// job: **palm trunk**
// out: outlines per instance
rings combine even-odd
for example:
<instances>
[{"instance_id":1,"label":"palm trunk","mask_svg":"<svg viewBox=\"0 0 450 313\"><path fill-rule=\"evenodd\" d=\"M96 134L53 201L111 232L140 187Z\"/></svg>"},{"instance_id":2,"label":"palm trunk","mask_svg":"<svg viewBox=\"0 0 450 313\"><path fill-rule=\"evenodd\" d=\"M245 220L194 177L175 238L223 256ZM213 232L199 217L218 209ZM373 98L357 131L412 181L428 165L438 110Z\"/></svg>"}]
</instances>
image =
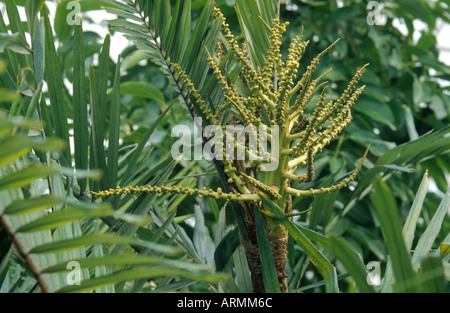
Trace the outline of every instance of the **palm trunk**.
<instances>
[{"instance_id":1,"label":"palm trunk","mask_svg":"<svg viewBox=\"0 0 450 313\"><path fill-rule=\"evenodd\" d=\"M248 241L240 239L245 249L248 263L251 274L253 290L254 293L265 293L264 281L262 274L262 266L259 247L257 239L256 226L254 215L249 213L254 211L251 209L247 210L246 226L248 233ZM283 294L287 292L286 274L287 250L288 233L286 229L283 225L270 221L266 221L265 226L269 236L269 240L271 244L280 290Z\"/></svg>"},{"instance_id":2,"label":"palm trunk","mask_svg":"<svg viewBox=\"0 0 450 313\"><path fill-rule=\"evenodd\" d=\"M283 225L277 224L275 228L269 230L269 238L271 245L279 284L281 293L287 293L287 284L286 280L287 276L286 272L287 254L287 250L288 234L287 230Z\"/></svg>"}]
</instances>

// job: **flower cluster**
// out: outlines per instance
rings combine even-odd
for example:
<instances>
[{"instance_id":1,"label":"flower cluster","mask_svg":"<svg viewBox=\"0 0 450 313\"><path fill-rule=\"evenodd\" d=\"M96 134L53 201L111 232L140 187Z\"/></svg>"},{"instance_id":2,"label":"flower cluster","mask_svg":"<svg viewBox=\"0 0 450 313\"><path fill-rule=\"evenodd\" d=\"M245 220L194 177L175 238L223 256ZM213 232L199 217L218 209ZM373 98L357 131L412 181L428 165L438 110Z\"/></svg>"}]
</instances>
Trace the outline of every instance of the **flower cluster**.
<instances>
[{"instance_id":1,"label":"flower cluster","mask_svg":"<svg viewBox=\"0 0 450 313\"><path fill-rule=\"evenodd\" d=\"M279 19L275 19L271 26L266 25L270 33L269 47L263 68L254 68L244 46L240 47L238 37L233 35L225 18L219 9L215 7L214 18L221 20L223 33L227 44L218 39L215 54L207 51L209 66L223 92L224 100L221 104L207 103L179 64L171 63L170 65L184 84L187 94L192 100L192 110L198 116L203 117L208 123L223 126L223 115L229 111L232 117L224 122L257 127L264 125L268 126L268 142L278 141L278 169L272 173L267 173L258 179L259 168L267 160L263 158L250 162L232 160L228 157L221 161L232 193L225 193L219 190L159 186L117 188L93 194L102 197L134 193L177 193L245 202L259 203L263 196L283 204L292 196L312 196L338 190L347 186L349 182L355 179L367 155L367 150L353 173L341 182L333 186L326 188L303 190L292 188L290 184L311 182L315 176L313 163L315 155L339 135L352 119L351 109L363 91L365 87L356 88L367 66L363 66L358 70L346 89L337 100L327 100L327 82L322 82L331 69L314 78L314 73L324 55L337 44L337 40L311 61L302 75L298 74L301 59L309 43L302 40L302 33L294 38L290 44L287 57L284 61L281 52L281 39L289 23L281 23ZM222 69L228 52L233 54L240 67L241 72L239 85L229 79ZM305 115L305 111L314 99L318 99L311 114ZM279 134L270 134L271 125L277 125L280 130ZM296 169L306 165L306 174L296 175ZM247 155L253 152L244 144ZM247 92L242 93L242 83L247 88ZM261 146L259 139L257 145Z\"/></svg>"}]
</instances>

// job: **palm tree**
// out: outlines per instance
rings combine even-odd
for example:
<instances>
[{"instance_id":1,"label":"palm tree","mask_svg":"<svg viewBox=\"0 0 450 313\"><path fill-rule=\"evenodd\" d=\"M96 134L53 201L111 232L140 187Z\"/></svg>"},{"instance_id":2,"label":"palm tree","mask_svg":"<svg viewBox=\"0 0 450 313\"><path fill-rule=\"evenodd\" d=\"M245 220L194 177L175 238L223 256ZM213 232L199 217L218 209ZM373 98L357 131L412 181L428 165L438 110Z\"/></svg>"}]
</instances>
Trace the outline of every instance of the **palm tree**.
<instances>
[{"instance_id":1,"label":"palm tree","mask_svg":"<svg viewBox=\"0 0 450 313\"><path fill-rule=\"evenodd\" d=\"M289 27L280 20L280 0L236 1L237 20L243 36L235 36L226 18L212 0L198 10L190 0L105 0L100 4L118 19L109 22L113 30L121 32L134 43L113 66L110 58L111 38L108 34L101 45L92 40L81 24L66 28L67 7L60 3L56 12L55 35L45 1L30 1L25 4L27 30L22 26L15 1L6 0L9 29L1 15L0 30L7 43L0 49L2 76L0 134L0 239L0 287L2 291L85 292L160 292L176 290L234 292L286 292L298 284L310 262L322 278L326 292L340 292L339 281L346 275L338 275L333 258L343 264L361 292L374 292L375 288L366 280L366 269L360 257L343 237L316 229L296 220L335 202L338 194L356 179L358 189L350 195L349 206L368 192L380 225L389 259L383 285L384 291L421 291L442 290L444 275L442 259L430 253L449 207L449 194L444 197L417 243L413 242L428 184L428 175L424 175L404 224L386 181L391 171L412 172L407 167L419 154L438 155L448 148L448 126L390 150L377 159L369 150L354 154L347 174L345 165L326 176L319 176L320 152L337 137L352 120L351 109L365 89L357 86L367 66L360 67L339 97L323 81L330 72L318 65L338 43L334 38L323 51L306 62L311 44L296 33L285 52L283 35ZM262 170L267 159L257 158L251 162L214 159L210 162L174 160L170 154L170 128L189 119L201 118L205 125L279 126L279 166L272 173ZM157 76L160 82L168 81L166 90L133 78L133 64L148 59L154 63L150 77ZM159 115L145 125L134 122L138 111L152 110ZM313 195L313 211L300 204ZM147 143L162 133L157 150ZM339 222L345 210L331 224ZM99 56L96 63L93 57L96 50ZM86 61L97 64L86 68ZM133 105L123 104L131 98ZM248 155L253 151L243 146ZM270 140L278 139L273 132Z\"/></svg>"}]
</instances>

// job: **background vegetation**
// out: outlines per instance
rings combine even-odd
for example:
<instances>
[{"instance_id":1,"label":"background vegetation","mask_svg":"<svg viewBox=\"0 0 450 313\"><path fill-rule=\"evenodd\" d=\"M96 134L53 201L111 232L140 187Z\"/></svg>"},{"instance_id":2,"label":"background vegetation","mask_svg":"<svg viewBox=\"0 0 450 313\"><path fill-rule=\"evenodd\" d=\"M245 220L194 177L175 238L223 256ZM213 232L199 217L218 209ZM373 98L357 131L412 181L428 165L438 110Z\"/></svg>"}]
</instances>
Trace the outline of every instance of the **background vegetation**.
<instances>
[{"instance_id":1,"label":"background vegetation","mask_svg":"<svg viewBox=\"0 0 450 313\"><path fill-rule=\"evenodd\" d=\"M33 1L1 0L0 42L0 292L72 291L125 292L191 291L200 292L251 292L250 275L243 248L236 247L234 215L225 202L175 195L129 195L101 201L92 197L89 192L130 185L169 184L199 188L222 185L213 165L205 161L175 162L170 155L172 126L182 123L192 126L191 117L178 96L181 89L165 60L169 57L184 66L195 83L209 96L216 97L201 44L214 48L220 30L210 19L212 4L208 0L148 1L143 11L150 17L147 25L131 11L143 1L81 1L83 26L67 25L68 1ZM449 66L439 60L436 32L439 25L450 21L449 1L384 1L384 25L367 25L367 1L291 1L281 4L280 19L291 23L285 45L303 28L304 38L311 41L304 57L303 70L311 59L337 39L342 38L333 51L323 59L319 69L334 68L327 78L336 96L362 64L371 63L362 81L367 87L354 109L354 120L341 136L316 158L316 180L305 188L330 185L351 170L370 142L369 157L357 179L349 188L330 195L294 200L293 211L309 211L294 220L336 268L340 292L392 292L401 287L420 292L448 292L450 227L449 215L450 127ZM254 59L264 55L266 38L260 29L266 1L223 1L216 1L236 34L244 34ZM287 269L289 291L325 292L323 278L300 247L290 237ZM82 29L92 21L87 13L105 14L104 8L116 17L102 23L111 33L122 32L132 41L122 52L118 62L110 57L111 37ZM371 261L381 261L382 286L367 285L365 265ZM82 265L83 284L70 286L67 282L67 262L74 260ZM134 18L137 26L132 26L122 18ZM45 4L58 7L52 16ZM402 32L395 25L404 24Z\"/></svg>"}]
</instances>

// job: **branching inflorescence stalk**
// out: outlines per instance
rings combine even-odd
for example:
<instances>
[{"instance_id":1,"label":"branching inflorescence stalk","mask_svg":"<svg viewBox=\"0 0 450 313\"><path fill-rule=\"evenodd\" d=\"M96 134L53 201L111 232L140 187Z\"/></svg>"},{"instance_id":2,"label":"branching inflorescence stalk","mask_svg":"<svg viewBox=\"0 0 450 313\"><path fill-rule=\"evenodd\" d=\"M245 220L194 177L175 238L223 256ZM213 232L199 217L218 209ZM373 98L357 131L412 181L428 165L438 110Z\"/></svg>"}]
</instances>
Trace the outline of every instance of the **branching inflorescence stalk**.
<instances>
[{"instance_id":1,"label":"branching inflorescence stalk","mask_svg":"<svg viewBox=\"0 0 450 313\"><path fill-rule=\"evenodd\" d=\"M254 227L252 208L256 206L265 211L261 197L266 197L285 210L286 216L292 216L291 207L292 197L314 196L337 191L348 186L355 179L362 166L368 152L367 150L353 173L342 181L330 187L305 190L293 188L314 179L314 159L331 141L337 137L352 120L351 109L363 91L365 87L356 88L367 66L365 65L359 69L342 94L337 100L327 100L327 83L323 81L331 69L314 79L314 73L324 55L336 45L337 40L311 61L296 83L301 59L309 43L302 40L302 35L295 37L289 47L287 59L283 60L281 53L281 39L289 23L281 23L279 19L274 20L270 29L270 44L263 69L255 69L238 43L238 38L232 34L224 16L219 9L215 8L214 16L221 19L223 32L229 48L241 66L241 77L251 93L243 96L222 71L221 63L226 52L219 39L215 58L208 50L208 63L222 90L226 100L221 104L208 105L182 68L173 62L171 66L184 84L195 106L196 113L205 119L208 124L219 125L225 111L229 110L232 114L234 124L258 127L267 123L260 117L263 110L267 111L270 121L267 141L273 143L278 140L278 169L259 175L266 158L256 158L251 162L247 160L235 160L225 153L225 144L222 153L225 157L222 161L223 166L231 192L226 193L219 189L195 189L177 186L140 186L111 189L93 194L99 197L119 196L125 194L160 193L169 193L238 201L244 204L247 228ZM281 290L286 292L285 273L287 233L283 226L267 218L266 225L273 251ZM319 95L312 114L305 114L306 109L319 91ZM250 247L246 242L247 255L253 253L257 246L255 241ZM279 133L276 138L270 131L270 126L279 126ZM257 154L244 144L247 157ZM297 175L296 170L306 165L306 174ZM259 287L254 284L255 291L261 291ZM234 142L236 148L240 143Z\"/></svg>"}]
</instances>

